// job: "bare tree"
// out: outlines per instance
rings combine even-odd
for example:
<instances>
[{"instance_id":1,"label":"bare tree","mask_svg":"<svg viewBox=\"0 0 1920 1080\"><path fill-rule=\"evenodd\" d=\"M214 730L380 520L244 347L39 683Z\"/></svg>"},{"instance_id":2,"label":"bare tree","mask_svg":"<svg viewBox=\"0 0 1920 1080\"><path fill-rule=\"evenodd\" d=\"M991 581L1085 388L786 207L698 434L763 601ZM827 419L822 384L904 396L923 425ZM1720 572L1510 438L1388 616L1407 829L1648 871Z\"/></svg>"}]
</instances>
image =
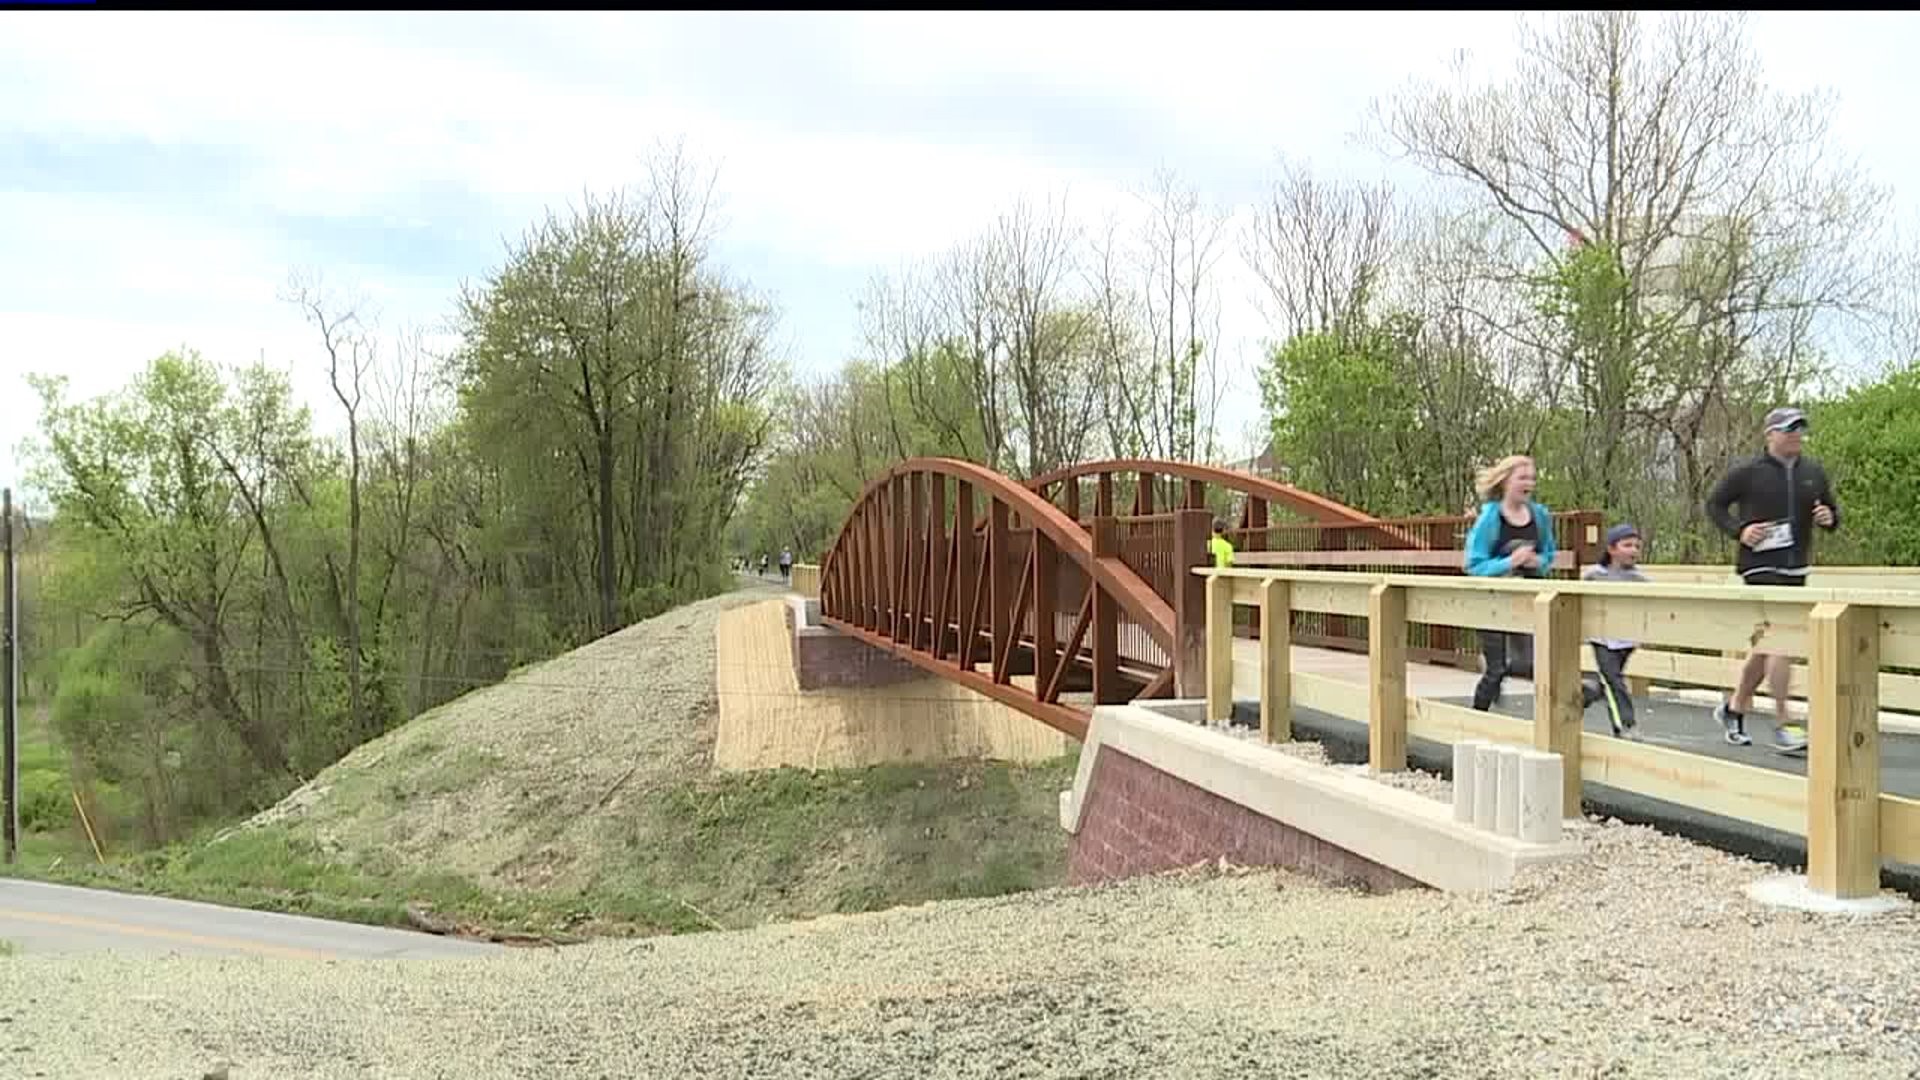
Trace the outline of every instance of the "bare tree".
<instances>
[{"instance_id":1,"label":"bare tree","mask_svg":"<svg viewBox=\"0 0 1920 1080\"><path fill-rule=\"evenodd\" d=\"M377 343L355 304L329 297L317 275L294 274L289 279L283 298L300 309L305 321L318 332L325 353L329 384L344 413L347 425L348 487L348 553L342 602L351 729L364 739L379 733L370 726L364 703L362 621L360 601L363 518L362 410L365 384L376 362Z\"/></svg>"},{"instance_id":2,"label":"bare tree","mask_svg":"<svg viewBox=\"0 0 1920 1080\"><path fill-rule=\"evenodd\" d=\"M989 237L1003 273L994 306L1006 352L1005 367L1013 394L1025 476L1037 475L1081 458L1099 401L1091 360L1093 325L1082 299L1071 292L1078 282L1079 233L1068 217L1064 200L1051 200L1040 210L1023 201L998 218Z\"/></svg>"},{"instance_id":3,"label":"bare tree","mask_svg":"<svg viewBox=\"0 0 1920 1080\"><path fill-rule=\"evenodd\" d=\"M1749 407L1738 397L1783 371L1800 380L1812 370L1826 317L1861 311L1873 293L1871 278L1843 255L1873 233L1883 196L1826 154L1828 98L1769 90L1738 14L1686 13L1647 19L1634 12L1580 13L1522 27L1522 62L1509 80L1494 86L1415 86L1376 107L1377 133L1386 147L1461 185L1503 225L1505 236L1490 237L1475 272L1510 295L1554 295L1555 302L1481 313L1492 332L1537 349L1546 406L1573 409L1580 420L1577 488L1611 505L1655 507L1653 489L1619 490L1629 463L1702 450L1704 426ZM1665 443L1645 443L1646 432L1661 432Z\"/></svg>"},{"instance_id":4,"label":"bare tree","mask_svg":"<svg viewBox=\"0 0 1920 1080\"><path fill-rule=\"evenodd\" d=\"M1131 243L1120 245L1111 231L1094 245L1094 321L1098 354L1105 357L1111 380L1109 410L1122 437L1150 456L1187 460L1212 458L1215 448L1215 419L1224 385L1219 365L1220 312L1213 274L1221 254L1226 216L1164 169L1137 201L1141 212Z\"/></svg>"},{"instance_id":5,"label":"bare tree","mask_svg":"<svg viewBox=\"0 0 1920 1080\"><path fill-rule=\"evenodd\" d=\"M1359 321L1377 294L1394 252L1396 220L1391 188L1384 184L1338 184L1318 179L1306 166L1282 160L1278 179L1263 201L1256 206L1245 244L1246 261L1265 285L1272 311L1285 337L1305 332L1322 332Z\"/></svg>"}]
</instances>

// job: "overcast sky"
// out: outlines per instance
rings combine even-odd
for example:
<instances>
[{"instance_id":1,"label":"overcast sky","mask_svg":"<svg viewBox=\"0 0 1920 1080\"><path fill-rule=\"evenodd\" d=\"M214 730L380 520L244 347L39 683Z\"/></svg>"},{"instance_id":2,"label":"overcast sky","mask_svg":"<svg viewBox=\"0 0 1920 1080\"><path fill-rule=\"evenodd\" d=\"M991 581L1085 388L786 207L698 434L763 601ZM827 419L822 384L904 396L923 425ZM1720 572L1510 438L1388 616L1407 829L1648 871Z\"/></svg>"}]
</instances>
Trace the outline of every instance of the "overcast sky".
<instances>
[{"instance_id":1,"label":"overcast sky","mask_svg":"<svg viewBox=\"0 0 1920 1080\"><path fill-rule=\"evenodd\" d=\"M797 370L828 371L860 348L855 302L872 272L938 252L978 230L1017 196L1065 192L1077 208L1117 207L1164 165L1222 204L1245 204L1266 184L1278 152L1348 176L1404 176L1354 141L1369 102L1414 77L1437 76L1460 48L1497 73L1513 58L1514 17L1507 13L1273 14L319 14L156 14L69 11L0 13L0 483L20 483L16 444L38 420L27 372L65 372L81 396L113 389L165 349L187 344L224 363L264 357L290 371L328 429L314 339L275 294L291 267L312 267L376 300L386 324L441 322L461 279L481 277L542 207L639 179L642 159L658 140L685 137L690 151L718 164L727 229L718 249L727 267L777 298L788 356ZM1835 137L1904 203L1918 197L1916 132L1902 108L1914 99L1920 19L1890 14L1755 15L1751 28L1772 82L1786 90L1828 86L1840 95ZM1225 280L1233 443L1256 407L1251 374L1264 333L1242 274Z\"/></svg>"}]
</instances>

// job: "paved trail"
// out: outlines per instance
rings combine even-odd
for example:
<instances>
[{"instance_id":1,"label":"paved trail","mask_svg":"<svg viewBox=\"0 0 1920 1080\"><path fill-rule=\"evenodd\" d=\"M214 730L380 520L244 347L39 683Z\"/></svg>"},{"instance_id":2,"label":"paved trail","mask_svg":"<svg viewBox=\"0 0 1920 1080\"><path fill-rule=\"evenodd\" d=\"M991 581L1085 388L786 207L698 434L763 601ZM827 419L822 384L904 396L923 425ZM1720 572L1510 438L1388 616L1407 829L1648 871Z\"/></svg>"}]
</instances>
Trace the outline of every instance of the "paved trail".
<instances>
[{"instance_id":1,"label":"paved trail","mask_svg":"<svg viewBox=\"0 0 1920 1080\"><path fill-rule=\"evenodd\" d=\"M177 900L0 878L0 938L24 954L104 951L248 955L283 959L406 958L486 955L505 951L501 946L392 929Z\"/></svg>"},{"instance_id":2,"label":"paved trail","mask_svg":"<svg viewBox=\"0 0 1920 1080\"><path fill-rule=\"evenodd\" d=\"M1712 692L1684 699L1662 690L1650 698L1635 699L1636 715L1647 743L1805 776L1808 765L1805 755L1780 755L1768 747L1774 732L1772 708L1760 706L1749 713L1746 727L1755 744L1739 748L1726 743L1721 727L1712 717ZM1920 735L1914 735L1912 718L1882 716L1881 783L1883 792L1920 797ZM1469 705L1477 673L1425 664L1409 664L1409 692L1456 705ZM1293 649L1294 670L1365 684L1368 674L1366 655L1298 646ZM1257 716L1259 659L1258 643L1241 639L1235 642L1235 698L1238 709L1252 708ZM1527 680L1511 679L1494 711L1530 721L1533 714L1532 685ZM1604 707L1596 703L1585 711L1585 726L1589 731L1608 732ZM1337 728L1342 719L1329 717Z\"/></svg>"}]
</instances>

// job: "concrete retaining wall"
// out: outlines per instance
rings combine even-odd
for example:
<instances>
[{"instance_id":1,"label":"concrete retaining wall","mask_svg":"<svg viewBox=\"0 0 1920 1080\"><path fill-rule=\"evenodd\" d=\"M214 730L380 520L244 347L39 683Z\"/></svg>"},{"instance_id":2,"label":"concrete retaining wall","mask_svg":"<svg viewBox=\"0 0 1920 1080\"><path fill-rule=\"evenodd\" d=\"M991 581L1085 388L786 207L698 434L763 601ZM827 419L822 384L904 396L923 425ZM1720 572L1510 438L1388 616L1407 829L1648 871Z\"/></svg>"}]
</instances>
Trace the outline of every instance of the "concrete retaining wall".
<instances>
[{"instance_id":1,"label":"concrete retaining wall","mask_svg":"<svg viewBox=\"0 0 1920 1080\"><path fill-rule=\"evenodd\" d=\"M1091 883L1225 858L1241 865L1281 865L1327 879L1388 889L1420 884L1448 890L1493 890L1507 887L1521 867L1579 854L1578 843L1531 843L1455 822L1451 805L1359 775L1295 758L1261 744L1181 721L1145 705L1121 705L1096 708L1073 790L1062 794L1062 825L1075 836L1070 845L1071 879ZM1179 714L1184 706L1170 702L1166 710Z\"/></svg>"},{"instance_id":2,"label":"concrete retaining wall","mask_svg":"<svg viewBox=\"0 0 1920 1080\"><path fill-rule=\"evenodd\" d=\"M1069 880L1076 884L1088 884L1181 868L1224 857L1238 866L1286 866L1331 881L1360 884L1377 891L1419 886L1420 882L1349 851L1258 813L1119 751L1105 751L1096 762L1081 827L1069 845Z\"/></svg>"}]
</instances>

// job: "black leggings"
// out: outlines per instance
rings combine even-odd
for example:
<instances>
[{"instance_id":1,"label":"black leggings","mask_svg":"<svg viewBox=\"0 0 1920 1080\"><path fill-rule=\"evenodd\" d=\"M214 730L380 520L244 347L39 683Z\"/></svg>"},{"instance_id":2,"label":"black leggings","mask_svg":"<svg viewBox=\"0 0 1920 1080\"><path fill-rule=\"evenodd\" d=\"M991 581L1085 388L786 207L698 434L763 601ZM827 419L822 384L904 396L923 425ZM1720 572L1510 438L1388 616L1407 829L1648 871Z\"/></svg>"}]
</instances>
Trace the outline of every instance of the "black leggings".
<instances>
[{"instance_id":1,"label":"black leggings","mask_svg":"<svg viewBox=\"0 0 1920 1080\"><path fill-rule=\"evenodd\" d=\"M1533 672L1533 635L1486 630L1480 630L1478 634L1485 663L1483 673L1475 688L1473 708L1480 711L1488 711L1500 695L1503 681L1509 676L1531 679Z\"/></svg>"},{"instance_id":2,"label":"black leggings","mask_svg":"<svg viewBox=\"0 0 1920 1080\"><path fill-rule=\"evenodd\" d=\"M1624 669L1634 650L1632 647L1618 650L1608 648L1596 642L1592 644L1598 675L1583 678L1583 708L1603 700L1608 704L1610 725L1617 734L1636 725L1633 703Z\"/></svg>"}]
</instances>

